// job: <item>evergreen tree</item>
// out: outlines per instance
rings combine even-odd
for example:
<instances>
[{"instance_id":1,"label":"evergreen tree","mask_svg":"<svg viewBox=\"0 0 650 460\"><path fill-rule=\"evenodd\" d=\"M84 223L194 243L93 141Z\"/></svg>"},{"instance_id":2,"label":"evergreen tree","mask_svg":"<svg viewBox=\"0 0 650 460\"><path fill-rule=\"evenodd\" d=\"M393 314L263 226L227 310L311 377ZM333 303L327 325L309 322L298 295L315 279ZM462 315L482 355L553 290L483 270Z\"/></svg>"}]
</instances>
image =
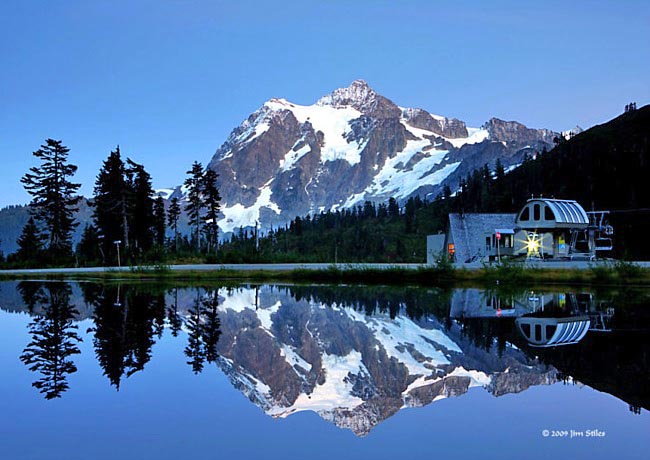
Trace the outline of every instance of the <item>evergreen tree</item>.
<instances>
[{"instance_id":1,"label":"evergreen tree","mask_svg":"<svg viewBox=\"0 0 650 460\"><path fill-rule=\"evenodd\" d=\"M130 186L127 182L125 174L125 165L121 158L119 146L114 150L104 162L96 179L93 202L94 210L93 216L95 224L102 240L102 248L109 264L116 260L117 256L115 248L115 241L121 241L125 248L129 247L130 194Z\"/></svg>"},{"instance_id":2,"label":"evergreen tree","mask_svg":"<svg viewBox=\"0 0 650 460\"><path fill-rule=\"evenodd\" d=\"M203 176L202 187L202 194L205 210L206 208L205 221L205 233L207 238L208 248L208 252L218 247L218 218L220 210L220 205L221 197L217 185L218 174L208 167Z\"/></svg>"},{"instance_id":3,"label":"evergreen tree","mask_svg":"<svg viewBox=\"0 0 650 460\"><path fill-rule=\"evenodd\" d=\"M174 288L174 299L173 304L167 310L167 316L170 327L171 333L173 337L177 337L182 327L182 319L178 311L178 288Z\"/></svg>"},{"instance_id":4,"label":"evergreen tree","mask_svg":"<svg viewBox=\"0 0 650 460\"><path fill-rule=\"evenodd\" d=\"M174 247L176 252L178 252L178 239L179 235L178 230L178 224L181 213L181 209L178 198L174 197L171 201L168 211L168 223L169 227L173 230L174 234Z\"/></svg>"},{"instance_id":5,"label":"evergreen tree","mask_svg":"<svg viewBox=\"0 0 650 460\"><path fill-rule=\"evenodd\" d=\"M154 219L154 225L155 241L157 245L162 247L165 243L166 229L166 216L164 200L163 198L159 196L154 203L153 215Z\"/></svg>"},{"instance_id":6,"label":"evergreen tree","mask_svg":"<svg viewBox=\"0 0 650 460\"><path fill-rule=\"evenodd\" d=\"M195 300L192 306L188 311L189 315L186 324L188 331L188 343L184 350L185 355L188 359L187 364L190 365L194 373L198 374L202 372L206 358L206 352L205 345L203 341L203 335L202 318L203 308L199 291L197 291Z\"/></svg>"},{"instance_id":7,"label":"evergreen tree","mask_svg":"<svg viewBox=\"0 0 650 460\"><path fill-rule=\"evenodd\" d=\"M205 298L202 303L204 316L204 324L202 330L205 347L205 355L207 363L211 363L215 362L218 356L217 350L217 346L221 333L220 327L221 323L218 314L218 304L219 302L217 290L207 293Z\"/></svg>"},{"instance_id":8,"label":"evergreen tree","mask_svg":"<svg viewBox=\"0 0 650 460\"><path fill-rule=\"evenodd\" d=\"M74 315L78 313L70 303L71 287L66 283L47 283L47 298L43 305L43 316L38 316L30 323L29 328L32 338L20 357L24 364L28 366L31 371L40 373L41 377L32 384L37 389L48 399L59 398L69 387L66 376L77 371L76 365L68 358L72 355L80 353L77 343L82 341L77 332L78 327L73 322Z\"/></svg>"},{"instance_id":9,"label":"evergreen tree","mask_svg":"<svg viewBox=\"0 0 650 460\"><path fill-rule=\"evenodd\" d=\"M194 162L191 168L187 173L190 176L185 179L184 185L187 189L187 198L188 204L184 207L190 220L190 224L194 229L195 244L197 251L200 251L200 242L202 215L204 204L202 195L203 175L203 168L200 162Z\"/></svg>"},{"instance_id":10,"label":"evergreen tree","mask_svg":"<svg viewBox=\"0 0 650 460\"><path fill-rule=\"evenodd\" d=\"M46 282L23 281L18 283L17 290L20 294L23 302L31 316L35 312L36 307L45 302L47 299L45 288Z\"/></svg>"},{"instance_id":11,"label":"evergreen tree","mask_svg":"<svg viewBox=\"0 0 650 460\"><path fill-rule=\"evenodd\" d=\"M43 245L43 238L35 222L33 217L30 217L27 223L24 227L20 237L17 241L19 248L16 254L17 259L22 262L31 263L35 263L40 261L42 257Z\"/></svg>"},{"instance_id":12,"label":"evergreen tree","mask_svg":"<svg viewBox=\"0 0 650 460\"><path fill-rule=\"evenodd\" d=\"M497 158L495 166L495 177L497 180L501 180L505 175L505 170L503 166L502 162L500 158Z\"/></svg>"},{"instance_id":13,"label":"evergreen tree","mask_svg":"<svg viewBox=\"0 0 650 460\"><path fill-rule=\"evenodd\" d=\"M151 177L145 169L143 165L135 163L130 159L127 160L128 167L126 171L129 185L130 183L132 204L130 208L132 213L131 216L130 233L132 246L141 253L145 253L149 251L153 245L154 237L154 213L153 209L154 201L153 197L154 193L151 182Z\"/></svg>"},{"instance_id":14,"label":"evergreen tree","mask_svg":"<svg viewBox=\"0 0 650 460\"><path fill-rule=\"evenodd\" d=\"M445 200L449 200L447 199L451 198L452 192L450 186L447 184L446 184L443 189L443 196Z\"/></svg>"},{"instance_id":15,"label":"evergreen tree","mask_svg":"<svg viewBox=\"0 0 650 460\"><path fill-rule=\"evenodd\" d=\"M97 229L94 225L86 225L82 234L81 239L77 246L77 255L80 261L83 265L94 264L103 261L101 245L102 242L100 238Z\"/></svg>"},{"instance_id":16,"label":"evergreen tree","mask_svg":"<svg viewBox=\"0 0 650 460\"><path fill-rule=\"evenodd\" d=\"M81 184L72 183L69 179L77 172L77 166L68 163L68 157L69 149L57 140L47 139L45 144L32 154L41 162L40 166L30 168L29 172L25 174L21 180L26 190L32 197L31 206L33 215L38 222L42 224L47 242L47 247L50 257L56 261L63 261L70 258L72 251L71 235L77 224L73 215L78 209L79 196L75 195Z\"/></svg>"},{"instance_id":17,"label":"evergreen tree","mask_svg":"<svg viewBox=\"0 0 650 460\"><path fill-rule=\"evenodd\" d=\"M388 205L388 212L389 216L394 217L398 217L400 213L399 207L397 201L392 196L389 200Z\"/></svg>"},{"instance_id":18,"label":"evergreen tree","mask_svg":"<svg viewBox=\"0 0 650 460\"><path fill-rule=\"evenodd\" d=\"M94 318L95 327L88 331L94 333L93 341L97 359L110 383L119 389L123 376L128 377L143 369L151 358L152 348L155 343L154 333L159 333L161 323L165 314L164 304L159 297L142 292L131 286L124 287L115 285L101 287L98 293L84 292L85 301L94 305Z\"/></svg>"}]
</instances>

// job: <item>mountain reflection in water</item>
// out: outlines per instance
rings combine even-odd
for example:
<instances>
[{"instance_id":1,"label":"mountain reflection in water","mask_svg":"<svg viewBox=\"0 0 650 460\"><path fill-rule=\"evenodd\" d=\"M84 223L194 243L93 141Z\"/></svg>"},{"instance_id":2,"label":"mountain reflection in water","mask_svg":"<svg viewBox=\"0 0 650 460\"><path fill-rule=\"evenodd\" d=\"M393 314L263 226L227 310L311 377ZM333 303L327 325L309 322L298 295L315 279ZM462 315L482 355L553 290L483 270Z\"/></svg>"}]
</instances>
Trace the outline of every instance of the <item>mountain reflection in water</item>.
<instances>
[{"instance_id":1,"label":"mountain reflection in water","mask_svg":"<svg viewBox=\"0 0 650 460\"><path fill-rule=\"evenodd\" d=\"M46 282L4 282L0 291L0 306L7 312L26 312L32 316L27 332L30 339L20 358L35 377L33 385L47 400L60 397L70 390L67 378L78 370L74 362L81 341L92 343L96 358L109 384L118 389L152 360L154 343L165 340L177 342L191 372L200 373L208 366L217 366L237 389L270 416L280 418L305 410L317 412L322 418L361 436L403 408L422 406L444 398L463 395L472 387L481 387L495 396L524 391L531 386L578 382L609 393L627 402L634 413L648 407L650 382L648 369L650 316L644 306L648 293L530 292L519 292L342 286L247 286L200 288L172 288L149 284L109 284ZM79 322L86 319L92 325L80 331Z\"/></svg>"}]
</instances>

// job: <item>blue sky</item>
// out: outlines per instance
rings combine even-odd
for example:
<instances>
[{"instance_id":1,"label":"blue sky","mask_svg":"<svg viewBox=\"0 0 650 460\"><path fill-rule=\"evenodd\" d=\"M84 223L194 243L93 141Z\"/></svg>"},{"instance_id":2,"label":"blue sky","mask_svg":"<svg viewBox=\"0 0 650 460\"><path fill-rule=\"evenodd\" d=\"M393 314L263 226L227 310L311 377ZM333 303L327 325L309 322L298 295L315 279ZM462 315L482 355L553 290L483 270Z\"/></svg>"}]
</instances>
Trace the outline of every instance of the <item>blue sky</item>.
<instances>
[{"instance_id":1,"label":"blue sky","mask_svg":"<svg viewBox=\"0 0 650 460\"><path fill-rule=\"evenodd\" d=\"M83 183L82 193L90 194L99 167L112 148L119 143L123 153L144 164L153 175L156 188L177 185L194 159L206 163L234 127L271 97L283 97L297 103L310 104L323 95L362 77L375 89L401 106L416 106L478 126L493 116L521 121L529 126L562 130L578 125L588 127L616 116L630 100L645 106L650 100L650 1L599 2L439 1L326 1L227 2L200 0L60 1L3 0L0 4L0 206L29 201L18 180L34 162L30 154L48 137L62 139L71 149L71 161L80 166L76 179Z\"/></svg>"}]
</instances>

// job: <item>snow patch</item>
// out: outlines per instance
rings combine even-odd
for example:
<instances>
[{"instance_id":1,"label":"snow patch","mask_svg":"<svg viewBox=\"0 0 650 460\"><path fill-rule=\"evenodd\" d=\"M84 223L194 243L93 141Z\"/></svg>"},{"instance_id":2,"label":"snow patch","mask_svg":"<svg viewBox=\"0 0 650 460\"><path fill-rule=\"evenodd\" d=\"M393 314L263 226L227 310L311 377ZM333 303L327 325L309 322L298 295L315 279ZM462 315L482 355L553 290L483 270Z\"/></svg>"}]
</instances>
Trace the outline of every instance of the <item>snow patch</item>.
<instances>
[{"instance_id":1,"label":"snow patch","mask_svg":"<svg viewBox=\"0 0 650 460\"><path fill-rule=\"evenodd\" d=\"M257 310L257 316L261 323L262 327L268 331L271 331L273 322L271 318L272 314L278 311L281 306L281 302L277 301L273 306L266 308L261 308Z\"/></svg>"},{"instance_id":2,"label":"snow patch","mask_svg":"<svg viewBox=\"0 0 650 460\"><path fill-rule=\"evenodd\" d=\"M424 153L423 148L432 145L428 139L422 140L409 140L405 148L394 157L387 160L366 191L370 195L391 196L398 198L405 198L420 187L426 185L437 185L456 169L460 163L455 163L451 165L445 165L441 170L432 172L446 157L450 153L446 150L430 150ZM422 158L414 164L407 166L416 154L422 153Z\"/></svg>"},{"instance_id":3,"label":"snow patch","mask_svg":"<svg viewBox=\"0 0 650 460\"><path fill-rule=\"evenodd\" d=\"M454 147L459 148L467 144L476 144L488 139L489 135L488 131L484 129L478 128L467 128L468 134L468 138L447 139Z\"/></svg>"},{"instance_id":4,"label":"snow patch","mask_svg":"<svg viewBox=\"0 0 650 460\"><path fill-rule=\"evenodd\" d=\"M305 360L291 347L289 345L283 344L280 353L292 367L298 366L307 371L311 371L312 365Z\"/></svg>"},{"instance_id":5,"label":"snow patch","mask_svg":"<svg viewBox=\"0 0 650 460\"><path fill-rule=\"evenodd\" d=\"M352 409L360 405L364 402L361 398L352 395L352 385L348 378L348 374L369 374L362 360L362 355L357 351L351 351L347 356L341 356L324 354L322 358L322 365L326 376L325 383L316 386L311 394L301 393L292 406L285 408L275 407L268 412L271 416L284 418L296 412L310 410L316 412L326 412L339 408Z\"/></svg>"},{"instance_id":6,"label":"snow patch","mask_svg":"<svg viewBox=\"0 0 650 460\"><path fill-rule=\"evenodd\" d=\"M310 152L311 148L307 143L303 147L297 150L290 150L280 162L280 167L283 171L287 171L293 168L299 159L303 157L306 154Z\"/></svg>"},{"instance_id":7,"label":"snow patch","mask_svg":"<svg viewBox=\"0 0 650 460\"><path fill-rule=\"evenodd\" d=\"M168 200L172 194L173 194L175 189L159 189L155 191L155 195L159 197L161 197L165 200Z\"/></svg>"},{"instance_id":8,"label":"snow patch","mask_svg":"<svg viewBox=\"0 0 650 460\"><path fill-rule=\"evenodd\" d=\"M353 310L346 310L347 314L358 321L364 322L373 333L375 337L383 346L388 356L393 357L406 366L411 375L430 375L433 367L450 363L442 349L462 353L458 345L445 335L442 331L435 329L424 329L406 317L397 317L393 320L377 316L367 317ZM423 356L423 361L417 360L409 350L413 348Z\"/></svg>"},{"instance_id":9,"label":"snow patch","mask_svg":"<svg viewBox=\"0 0 650 460\"><path fill-rule=\"evenodd\" d=\"M264 187L260 189L259 195L255 203L249 207L245 207L239 203L229 207L222 208L222 212L224 216L218 223L219 227L225 232L230 232L237 228L248 226L260 220L260 210L263 208L269 208L277 214L281 214L281 209L271 200L272 192L270 188L270 180Z\"/></svg>"},{"instance_id":10,"label":"snow patch","mask_svg":"<svg viewBox=\"0 0 650 460\"><path fill-rule=\"evenodd\" d=\"M348 142L346 138L351 131L350 122L360 117L362 113L355 109L347 106L338 108L327 105L318 105L304 106L290 103L284 100L272 99L264 105L273 110L290 110L301 124L309 121L313 127L315 132L321 131L324 135L324 145L321 150L321 162L344 160L353 165L360 162L360 156L367 142Z\"/></svg>"},{"instance_id":11,"label":"snow patch","mask_svg":"<svg viewBox=\"0 0 650 460\"><path fill-rule=\"evenodd\" d=\"M223 288L219 290L219 295L223 297L223 301L219 305L219 309L223 311L230 310L236 312L241 312L247 309L255 309L255 290L248 288L240 288L235 290L231 290Z\"/></svg>"},{"instance_id":12,"label":"snow patch","mask_svg":"<svg viewBox=\"0 0 650 460\"><path fill-rule=\"evenodd\" d=\"M461 366L456 368L450 373L446 376L450 376L469 377L471 380L469 387L479 386L486 387L491 381L491 377L483 372L474 370L467 370Z\"/></svg>"}]
</instances>

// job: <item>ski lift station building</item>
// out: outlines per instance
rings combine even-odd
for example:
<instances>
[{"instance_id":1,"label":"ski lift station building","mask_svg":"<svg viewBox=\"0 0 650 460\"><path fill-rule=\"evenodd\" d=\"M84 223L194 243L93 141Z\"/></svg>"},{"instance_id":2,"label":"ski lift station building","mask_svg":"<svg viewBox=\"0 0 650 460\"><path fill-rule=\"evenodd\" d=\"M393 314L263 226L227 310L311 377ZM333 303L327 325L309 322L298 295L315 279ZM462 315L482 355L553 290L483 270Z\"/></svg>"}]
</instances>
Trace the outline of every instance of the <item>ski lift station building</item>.
<instances>
[{"instance_id":1,"label":"ski lift station building","mask_svg":"<svg viewBox=\"0 0 650 460\"><path fill-rule=\"evenodd\" d=\"M573 200L565 200L542 198L530 198L518 213L505 214L457 213L450 214L445 235L432 235L427 238L427 262L431 264L440 253L445 253L450 259L458 263L482 262L504 257L532 257L562 259L582 258L593 259L601 252L611 250L613 229L605 223L606 211L586 212L580 204Z\"/></svg>"}]
</instances>

